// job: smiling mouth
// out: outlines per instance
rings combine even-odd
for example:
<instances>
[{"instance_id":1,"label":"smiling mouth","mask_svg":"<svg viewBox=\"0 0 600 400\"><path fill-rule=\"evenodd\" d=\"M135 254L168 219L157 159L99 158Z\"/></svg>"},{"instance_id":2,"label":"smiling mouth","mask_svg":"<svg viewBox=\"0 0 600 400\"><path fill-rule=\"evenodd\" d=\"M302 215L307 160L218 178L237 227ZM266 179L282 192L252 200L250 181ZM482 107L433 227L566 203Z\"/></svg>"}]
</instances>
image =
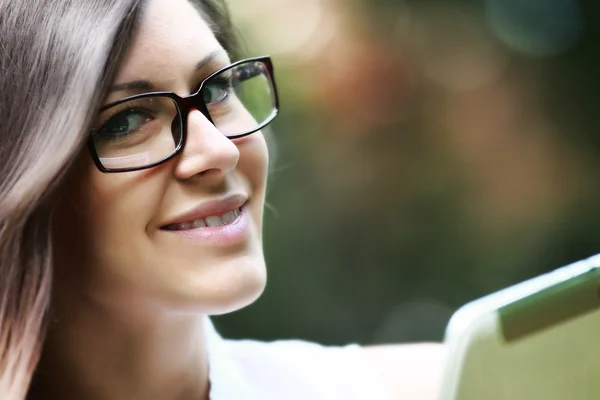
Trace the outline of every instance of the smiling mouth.
<instances>
[{"instance_id":1,"label":"smiling mouth","mask_svg":"<svg viewBox=\"0 0 600 400\"><path fill-rule=\"evenodd\" d=\"M166 225L160 229L164 230L173 231L178 231L202 228L211 228L230 225L236 222L242 213L242 209L241 207L219 215L209 216L196 220L182 223Z\"/></svg>"}]
</instances>

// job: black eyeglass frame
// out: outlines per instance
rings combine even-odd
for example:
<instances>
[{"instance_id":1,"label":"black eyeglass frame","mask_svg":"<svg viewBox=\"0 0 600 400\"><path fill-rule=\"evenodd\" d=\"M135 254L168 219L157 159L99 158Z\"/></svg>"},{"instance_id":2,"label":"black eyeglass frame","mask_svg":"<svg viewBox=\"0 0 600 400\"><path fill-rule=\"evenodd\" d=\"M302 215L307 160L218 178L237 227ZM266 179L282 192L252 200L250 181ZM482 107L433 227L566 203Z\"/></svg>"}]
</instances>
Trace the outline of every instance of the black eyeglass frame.
<instances>
[{"instance_id":1,"label":"black eyeglass frame","mask_svg":"<svg viewBox=\"0 0 600 400\"><path fill-rule=\"evenodd\" d=\"M89 135L88 144L89 149L95 164L100 171L104 173L112 173L137 171L152 168L166 162L179 154L186 144L187 136L187 122L189 114L192 109L197 109L214 125L206 104L202 97L203 90L207 81L220 74L236 67L241 64L252 62L259 62L265 65L269 74L274 103L274 109L270 116L255 128L235 135L223 135L230 139L235 139L250 135L262 129L270 123L277 115L279 111L279 101L274 74L273 64L270 56L262 56L240 60L218 70L203 79L197 91L189 96L183 97L168 91L150 92L127 97L102 107L100 112L120 104L151 97L166 97L171 99L176 104L181 130L181 139L172 153L165 158L151 164L138 167L134 167L114 169L104 167L101 162L94 145L92 134Z\"/></svg>"}]
</instances>

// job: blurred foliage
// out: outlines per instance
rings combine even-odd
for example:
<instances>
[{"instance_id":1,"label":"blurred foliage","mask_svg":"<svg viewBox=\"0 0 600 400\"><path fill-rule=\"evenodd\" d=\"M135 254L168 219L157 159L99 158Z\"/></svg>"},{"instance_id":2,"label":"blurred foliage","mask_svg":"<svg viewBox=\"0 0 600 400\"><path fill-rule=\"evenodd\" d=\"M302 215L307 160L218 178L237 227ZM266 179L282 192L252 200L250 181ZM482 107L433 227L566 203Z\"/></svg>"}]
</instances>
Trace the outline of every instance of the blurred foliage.
<instances>
[{"instance_id":1,"label":"blurred foliage","mask_svg":"<svg viewBox=\"0 0 600 400\"><path fill-rule=\"evenodd\" d=\"M274 57L282 111L268 135L271 139L272 169L265 224L265 248L270 280L264 296L247 309L215 319L226 336L266 339L297 337L333 344L352 342L371 343L442 339L447 320L458 306L492 291L600 251L599 165L600 141L598 134L600 3L563 0L521 2L500 0L405 1L397 0L230 0L231 11L250 54L270 53Z\"/></svg>"}]
</instances>

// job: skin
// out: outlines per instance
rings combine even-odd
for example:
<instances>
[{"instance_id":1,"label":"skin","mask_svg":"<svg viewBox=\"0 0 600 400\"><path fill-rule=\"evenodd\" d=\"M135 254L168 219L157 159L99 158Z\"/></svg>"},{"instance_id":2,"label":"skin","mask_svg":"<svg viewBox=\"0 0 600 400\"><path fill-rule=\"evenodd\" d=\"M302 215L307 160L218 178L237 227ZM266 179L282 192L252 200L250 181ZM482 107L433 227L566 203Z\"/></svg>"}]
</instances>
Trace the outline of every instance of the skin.
<instances>
[{"instance_id":1,"label":"skin","mask_svg":"<svg viewBox=\"0 0 600 400\"><path fill-rule=\"evenodd\" d=\"M226 138L198 111L194 109L188 117L188 141L178 156L155 168L135 172L104 174L96 168L88 152L84 150L74 162L65 183L54 223L55 271L50 327L30 398L105 400L158 399L163 400L207 399L209 391L207 361L203 330L204 315L230 312L250 304L263 292L266 281L261 232L269 153L261 132L233 141ZM115 84L143 79L151 81L157 90L169 90L186 97L209 73L229 64L230 60L197 10L185 0L150 0L141 24L115 80ZM158 229L175 217L201 204L232 192L248 194L247 214L250 220L250 234L243 242L224 246L211 243L191 243L178 235ZM397 376L412 376L420 370L408 361L420 354L433 363L441 364L441 349L432 345L425 349L412 346L383 346L365 349L365 357L356 361L372 365L390 392L402 398L408 393L418 399L434 398L413 379L398 381ZM196 72L196 64L211 52L218 55L205 69ZM106 104L137 93L120 91L109 94ZM438 374L424 367L421 375L437 379Z\"/></svg>"}]
</instances>

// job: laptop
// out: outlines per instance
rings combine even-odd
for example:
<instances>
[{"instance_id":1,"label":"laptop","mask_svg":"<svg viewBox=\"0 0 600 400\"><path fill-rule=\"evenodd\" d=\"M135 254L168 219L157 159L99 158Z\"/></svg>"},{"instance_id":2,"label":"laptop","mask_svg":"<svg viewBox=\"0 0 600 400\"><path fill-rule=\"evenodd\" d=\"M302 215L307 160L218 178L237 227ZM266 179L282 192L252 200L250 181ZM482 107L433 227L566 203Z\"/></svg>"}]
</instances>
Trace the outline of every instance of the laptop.
<instances>
[{"instance_id":1,"label":"laptop","mask_svg":"<svg viewBox=\"0 0 600 400\"><path fill-rule=\"evenodd\" d=\"M600 399L600 254L507 288L472 302L460 308L452 317L447 327L445 338L448 353L448 357L439 400L569 400Z\"/></svg>"}]
</instances>

